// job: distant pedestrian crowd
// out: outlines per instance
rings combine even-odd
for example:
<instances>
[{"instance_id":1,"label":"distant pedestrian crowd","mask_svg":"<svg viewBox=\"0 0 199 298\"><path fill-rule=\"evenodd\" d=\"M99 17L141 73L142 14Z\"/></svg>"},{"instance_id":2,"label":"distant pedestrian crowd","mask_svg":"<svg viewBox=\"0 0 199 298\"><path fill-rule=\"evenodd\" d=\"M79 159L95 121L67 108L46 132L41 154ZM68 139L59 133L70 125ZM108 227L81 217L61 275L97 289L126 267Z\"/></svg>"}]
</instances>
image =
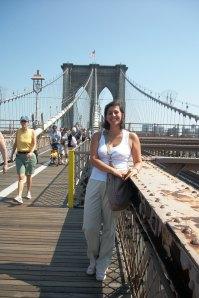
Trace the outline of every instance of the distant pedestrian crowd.
<instances>
[{"instance_id":1,"label":"distant pedestrian crowd","mask_svg":"<svg viewBox=\"0 0 199 298\"><path fill-rule=\"evenodd\" d=\"M63 164L67 163L68 155L68 150L76 148L80 142L84 142L86 139L90 139L91 135L90 131L84 128L80 128L78 124L77 124L70 129L66 128L62 128L58 129L57 125L53 124L49 131L48 130L48 135L50 139L51 148L52 148L51 154L55 153L54 152L54 151L58 151L58 162L59 164ZM53 164L54 163L53 158L51 158L51 163Z\"/></svg>"},{"instance_id":2,"label":"distant pedestrian crowd","mask_svg":"<svg viewBox=\"0 0 199 298\"><path fill-rule=\"evenodd\" d=\"M13 147L10 158L10 162L14 160L15 153L16 151L16 169L18 177L18 182L17 195L14 199L18 204L23 204L23 198L22 200L24 185L27 181L27 192L25 196L28 200L32 198L31 188L32 190L32 176L38 162L37 142L35 130L29 127L29 118L26 116L21 116L20 121L21 127L17 130ZM80 127L77 122L72 128L60 128L58 129L57 125L53 124L48 131L48 136L50 140L51 148L51 155L55 159L50 158L50 163L54 163L54 159L57 161L57 165L60 164L67 164L68 160L68 150L76 148L80 143L91 137L91 133L86 129ZM3 173L6 173L8 169L8 154L4 137L0 131L0 152L2 156L3 160Z\"/></svg>"}]
</instances>

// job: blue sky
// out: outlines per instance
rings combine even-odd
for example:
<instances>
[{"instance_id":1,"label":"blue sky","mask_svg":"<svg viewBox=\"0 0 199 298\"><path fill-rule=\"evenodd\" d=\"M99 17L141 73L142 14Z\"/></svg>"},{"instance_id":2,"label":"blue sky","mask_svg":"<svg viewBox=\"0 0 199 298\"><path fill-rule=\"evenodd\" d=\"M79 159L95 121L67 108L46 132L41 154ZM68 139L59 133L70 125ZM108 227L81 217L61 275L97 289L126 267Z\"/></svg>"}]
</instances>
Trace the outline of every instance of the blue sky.
<instances>
[{"instance_id":1,"label":"blue sky","mask_svg":"<svg viewBox=\"0 0 199 298\"><path fill-rule=\"evenodd\" d=\"M22 91L26 87L31 87L31 77L38 68L48 80L61 72L60 64L68 62L79 64L90 64L89 52L95 49L96 53L96 62L102 65L114 65L120 63L128 65L128 76L140 84L152 90L160 93L166 90L172 90L178 93L177 99L193 104L198 105L199 89L198 85L199 75L199 0L86 0L0 0L0 86L5 89Z\"/></svg>"}]
</instances>

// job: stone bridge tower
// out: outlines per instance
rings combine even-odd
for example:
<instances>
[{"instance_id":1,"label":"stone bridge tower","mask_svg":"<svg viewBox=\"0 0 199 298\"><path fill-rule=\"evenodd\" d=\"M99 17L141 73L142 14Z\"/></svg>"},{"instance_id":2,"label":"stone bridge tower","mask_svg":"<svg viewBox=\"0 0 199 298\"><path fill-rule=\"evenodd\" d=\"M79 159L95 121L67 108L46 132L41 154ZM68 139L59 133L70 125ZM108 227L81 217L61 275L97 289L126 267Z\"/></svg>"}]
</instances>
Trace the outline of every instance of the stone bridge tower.
<instances>
[{"instance_id":1,"label":"stone bridge tower","mask_svg":"<svg viewBox=\"0 0 199 298\"><path fill-rule=\"evenodd\" d=\"M122 73L126 73L127 69L126 65L119 64L114 66L105 66L97 64L81 65L76 65L69 63L65 63L61 66L64 73L63 79L63 98L69 100L65 100L62 104L62 108L66 107L74 98L78 90L83 87L90 74L93 68L93 75L86 89L91 101L90 108L90 128L93 128L93 117L95 117L95 112L96 106L98 102L99 95L104 88L107 87L111 93L114 100L120 101L125 104L125 79ZM73 107L67 114L62 121L62 126L70 128L74 125L73 121L74 115ZM68 71L65 72L66 68Z\"/></svg>"}]
</instances>

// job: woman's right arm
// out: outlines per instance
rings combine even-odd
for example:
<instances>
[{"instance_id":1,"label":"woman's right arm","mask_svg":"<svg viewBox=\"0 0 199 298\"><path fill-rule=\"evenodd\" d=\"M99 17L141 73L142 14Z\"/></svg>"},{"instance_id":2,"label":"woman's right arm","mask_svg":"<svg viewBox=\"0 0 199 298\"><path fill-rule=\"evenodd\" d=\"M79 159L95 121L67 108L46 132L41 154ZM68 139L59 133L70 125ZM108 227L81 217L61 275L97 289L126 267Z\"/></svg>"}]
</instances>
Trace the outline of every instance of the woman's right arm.
<instances>
[{"instance_id":1,"label":"woman's right arm","mask_svg":"<svg viewBox=\"0 0 199 298\"><path fill-rule=\"evenodd\" d=\"M122 178L123 177L122 173L121 173L116 169L107 164L100 160L97 152L98 150L100 136L101 132L96 132L93 136L91 141L90 154L90 158L91 164L100 170L105 172L110 173L114 175Z\"/></svg>"},{"instance_id":2,"label":"woman's right arm","mask_svg":"<svg viewBox=\"0 0 199 298\"><path fill-rule=\"evenodd\" d=\"M2 155L4 163L3 168L3 169L4 174L7 170L8 165L8 161L7 150L5 140L1 132L0 133L0 151Z\"/></svg>"}]
</instances>

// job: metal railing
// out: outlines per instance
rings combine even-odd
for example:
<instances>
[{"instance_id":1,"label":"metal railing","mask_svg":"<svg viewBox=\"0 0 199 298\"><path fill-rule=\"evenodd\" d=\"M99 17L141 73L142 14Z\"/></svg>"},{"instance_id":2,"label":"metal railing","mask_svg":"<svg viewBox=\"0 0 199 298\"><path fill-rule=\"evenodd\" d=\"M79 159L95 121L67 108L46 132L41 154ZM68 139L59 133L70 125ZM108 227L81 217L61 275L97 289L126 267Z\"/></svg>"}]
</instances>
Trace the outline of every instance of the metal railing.
<instances>
[{"instance_id":1,"label":"metal railing","mask_svg":"<svg viewBox=\"0 0 199 298\"><path fill-rule=\"evenodd\" d=\"M181 138L198 138L199 136L199 125L194 125L170 124L166 124L146 123L132 123L128 122L130 123L125 123L125 127L130 131L132 131L136 132L139 136L158 137L169 137L174 138L172 137Z\"/></svg>"},{"instance_id":2,"label":"metal railing","mask_svg":"<svg viewBox=\"0 0 199 298\"><path fill-rule=\"evenodd\" d=\"M129 209L122 212L118 222L118 226L117 231L121 244L127 272L129 282L133 296L139 298L144 297L168 298L177 297L177 296L171 283L167 276L167 273L162 262L161 261L145 228L144 229L143 223L136 212L135 208L132 205Z\"/></svg>"},{"instance_id":3,"label":"metal railing","mask_svg":"<svg viewBox=\"0 0 199 298\"><path fill-rule=\"evenodd\" d=\"M68 207L70 208L74 207L74 203L76 206L82 203L84 196L87 182L89 167L89 162L88 164L89 156L90 140L86 139L83 143L80 143L77 148L70 150L69 149L68 180Z\"/></svg>"},{"instance_id":4,"label":"metal railing","mask_svg":"<svg viewBox=\"0 0 199 298\"><path fill-rule=\"evenodd\" d=\"M20 126L20 120L13 120L1 119L0 122L0 130L4 135L7 134L13 134Z\"/></svg>"},{"instance_id":5,"label":"metal railing","mask_svg":"<svg viewBox=\"0 0 199 298\"><path fill-rule=\"evenodd\" d=\"M82 175L84 171L85 167L85 166L88 162L88 160L90 152L90 140L86 140L78 146L75 150L75 185L77 186L81 179L82 179Z\"/></svg>"}]
</instances>

